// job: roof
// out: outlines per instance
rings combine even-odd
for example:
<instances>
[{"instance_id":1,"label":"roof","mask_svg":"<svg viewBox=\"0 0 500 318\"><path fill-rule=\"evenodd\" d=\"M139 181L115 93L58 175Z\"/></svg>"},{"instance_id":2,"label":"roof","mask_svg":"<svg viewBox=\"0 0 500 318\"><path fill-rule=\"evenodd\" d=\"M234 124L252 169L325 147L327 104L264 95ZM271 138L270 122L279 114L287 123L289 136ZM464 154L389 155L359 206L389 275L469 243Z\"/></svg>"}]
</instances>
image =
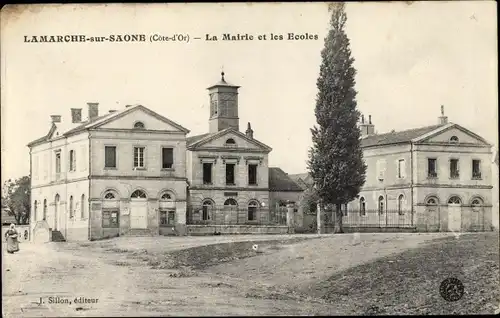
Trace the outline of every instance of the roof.
<instances>
[{"instance_id":1,"label":"roof","mask_svg":"<svg viewBox=\"0 0 500 318\"><path fill-rule=\"evenodd\" d=\"M240 87L229 83L225 81L224 76L225 73L223 72L221 72L221 80L219 81L215 84L207 88L208 89L210 89L214 87L222 86L229 87L238 88Z\"/></svg>"},{"instance_id":2,"label":"roof","mask_svg":"<svg viewBox=\"0 0 500 318\"><path fill-rule=\"evenodd\" d=\"M269 167L269 187L270 191L291 191L302 192L303 190L297 183L290 178L288 174L287 174L281 169L277 167Z\"/></svg>"},{"instance_id":3,"label":"roof","mask_svg":"<svg viewBox=\"0 0 500 318\"><path fill-rule=\"evenodd\" d=\"M210 133L206 133L204 134L196 135L189 137L186 138L186 142L188 146L195 143L208 136L212 134Z\"/></svg>"},{"instance_id":4,"label":"roof","mask_svg":"<svg viewBox=\"0 0 500 318\"><path fill-rule=\"evenodd\" d=\"M92 119L87 119L86 121L78 123L67 122L59 123L53 123L49 132L46 136L37 139L29 143L28 146L31 146L38 143L50 140L56 127L62 137L64 134L65 136L80 132L90 128L92 128L102 124L104 124L113 119L126 115L134 110L139 108L148 113L149 113L160 120L167 122L178 129L187 133L189 132L189 130L151 110L144 106L140 105L132 105L128 106L121 110L99 116Z\"/></svg>"},{"instance_id":5,"label":"roof","mask_svg":"<svg viewBox=\"0 0 500 318\"><path fill-rule=\"evenodd\" d=\"M423 135L431 132L444 125L432 125L434 126L429 126L400 131L398 132L393 132L368 136L361 140L361 147L367 147L381 145L410 142L412 140Z\"/></svg>"}]
</instances>

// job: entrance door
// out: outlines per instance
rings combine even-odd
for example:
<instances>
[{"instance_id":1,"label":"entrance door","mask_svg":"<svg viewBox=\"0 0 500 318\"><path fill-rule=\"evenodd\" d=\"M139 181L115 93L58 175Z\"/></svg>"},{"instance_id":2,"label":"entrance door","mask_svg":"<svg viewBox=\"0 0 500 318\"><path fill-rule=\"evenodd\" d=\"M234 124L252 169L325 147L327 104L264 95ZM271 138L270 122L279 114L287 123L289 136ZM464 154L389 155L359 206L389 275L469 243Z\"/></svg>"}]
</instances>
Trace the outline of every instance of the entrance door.
<instances>
[{"instance_id":1,"label":"entrance door","mask_svg":"<svg viewBox=\"0 0 500 318\"><path fill-rule=\"evenodd\" d=\"M147 227L147 210L148 212L147 205L147 201L143 200L138 201L140 200L135 201L131 201L130 212L130 227L133 229L146 229Z\"/></svg>"},{"instance_id":2,"label":"entrance door","mask_svg":"<svg viewBox=\"0 0 500 318\"><path fill-rule=\"evenodd\" d=\"M54 204L54 230L58 230L59 212L59 204L60 198L58 194L56 194Z\"/></svg>"},{"instance_id":3,"label":"entrance door","mask_svg":"<svg viewBox=\"0 0 500 318\"><path fill-rule=\"evenodd\" d=\"M451 197L448 203L448 227L449 231L458 232L462 231L461 230L461 202L459 198L457 197Z\"/></svg>"}]
</instances>

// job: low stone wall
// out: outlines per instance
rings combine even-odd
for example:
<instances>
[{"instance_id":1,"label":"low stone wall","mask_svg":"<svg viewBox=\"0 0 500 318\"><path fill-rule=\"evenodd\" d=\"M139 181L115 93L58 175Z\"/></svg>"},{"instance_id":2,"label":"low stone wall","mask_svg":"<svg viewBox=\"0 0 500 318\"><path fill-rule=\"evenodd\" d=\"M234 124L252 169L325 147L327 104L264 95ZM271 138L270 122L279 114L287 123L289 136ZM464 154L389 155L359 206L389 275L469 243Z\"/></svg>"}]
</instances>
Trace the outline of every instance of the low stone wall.
<instances>
[{"instance_id":1,"label":"low stone wall","mask_svg":"<svg viewBox=\"0 0 500 318\"><path fill-rule=\"evenodd\" d=\"M16 229L18 232L19 233L18 238L19 242L29 241L30 239L30 226L28 225L16 225ZM6 240L5 235L7 231L9 228L9 226L2 226L2 239L5 243Z\"/></svg>"},{"instance_id":2,"label":"low stone wall","mask_svg":"<svg viewBox=\"0 0 500 318\"><path fill-rule=\"evenodd\" d=\"M188 235L212 235L216 232L223 234L288 234L288 227L280 225L273 226L265 225L187 225L187 231Z\"/></svg>"}]
</instances>

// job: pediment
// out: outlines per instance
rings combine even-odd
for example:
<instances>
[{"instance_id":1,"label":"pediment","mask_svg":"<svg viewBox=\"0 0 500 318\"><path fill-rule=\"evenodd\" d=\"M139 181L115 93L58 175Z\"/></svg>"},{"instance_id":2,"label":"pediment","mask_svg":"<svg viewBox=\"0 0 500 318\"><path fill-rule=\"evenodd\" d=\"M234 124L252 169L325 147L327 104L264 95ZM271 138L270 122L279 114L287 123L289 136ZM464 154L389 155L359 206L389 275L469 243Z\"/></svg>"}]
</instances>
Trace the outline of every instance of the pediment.
<instances>
[{"instance_id":1,"label":"pediment","mask_svg":"<svg viewBox=\"0 0 500 318\"><path fill-rule=\"evenodd\" d=\"M426 136L422 136L415 141L422 143L433 143L440 144L447 143L445 144L455 143L459 144L480 145L488 146L489 144L485 139L469 130L456 124L450 126L443 129L439 129Z\"/></svg>"},{"instance_id":2,"label":"pediment","mask_svg":"<svg viewBox=\"0 0 500 318\"><path fill-rule=\"evenodd\" d=\"M201 140L192 145L191 149L203 150L216 149L239 150L243 151L244 150L268 152L272 151L270 147L254 139L250 139L245 135L233 129L228 129L215 134L209 135Z\"/></svg>"},{"instance_id":3,"label":"pediment","mask_svg":"<svg viewBox=\"0 0 500 318\"><path fill-rule=\"evenodd\" d=\"M127 111L127 110L121 113L111 117L105 121L96 125L96 128L105 129L141 129L159 131L163 131L182 132L187 133L189 130L174 122L150 110L143 106L137 106Z\"/></svg>"}]
</instances>

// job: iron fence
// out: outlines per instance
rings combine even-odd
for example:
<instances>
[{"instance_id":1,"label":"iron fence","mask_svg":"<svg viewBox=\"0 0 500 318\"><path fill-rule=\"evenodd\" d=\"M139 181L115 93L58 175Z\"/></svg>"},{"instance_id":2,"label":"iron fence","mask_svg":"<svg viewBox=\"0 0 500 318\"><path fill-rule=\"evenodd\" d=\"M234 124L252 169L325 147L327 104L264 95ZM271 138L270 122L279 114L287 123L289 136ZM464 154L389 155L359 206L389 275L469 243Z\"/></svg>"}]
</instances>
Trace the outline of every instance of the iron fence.
<instances>
[{"instance_id":1,"label":"iron fence","mask_svg":"<svg viewBox=\"0 0 500 318\"><path fill-rule=\"evenodd\" d=\"M400 228L411 228L415 226L414 219L414 213L410 210L382 210L384 211L376 210L348 210L346 211L342 211L342 223L344 227L361 227ZM336 213L333 211L324 211L324 222L325 226L333 226L336 222Z\"/></svg>"},{"instance_id":2,"label":"iron fence","mask_svg":"<svg viewBox=\"0 0 500 318\"><path fill-rule=\"evenodd\" d=\"M248 208L211 208L199 206L192 206L187 208L187 216L186 221L188 225L287 225L287 213L286 209L270 209Z\"/></svg>"}]
</instances>

